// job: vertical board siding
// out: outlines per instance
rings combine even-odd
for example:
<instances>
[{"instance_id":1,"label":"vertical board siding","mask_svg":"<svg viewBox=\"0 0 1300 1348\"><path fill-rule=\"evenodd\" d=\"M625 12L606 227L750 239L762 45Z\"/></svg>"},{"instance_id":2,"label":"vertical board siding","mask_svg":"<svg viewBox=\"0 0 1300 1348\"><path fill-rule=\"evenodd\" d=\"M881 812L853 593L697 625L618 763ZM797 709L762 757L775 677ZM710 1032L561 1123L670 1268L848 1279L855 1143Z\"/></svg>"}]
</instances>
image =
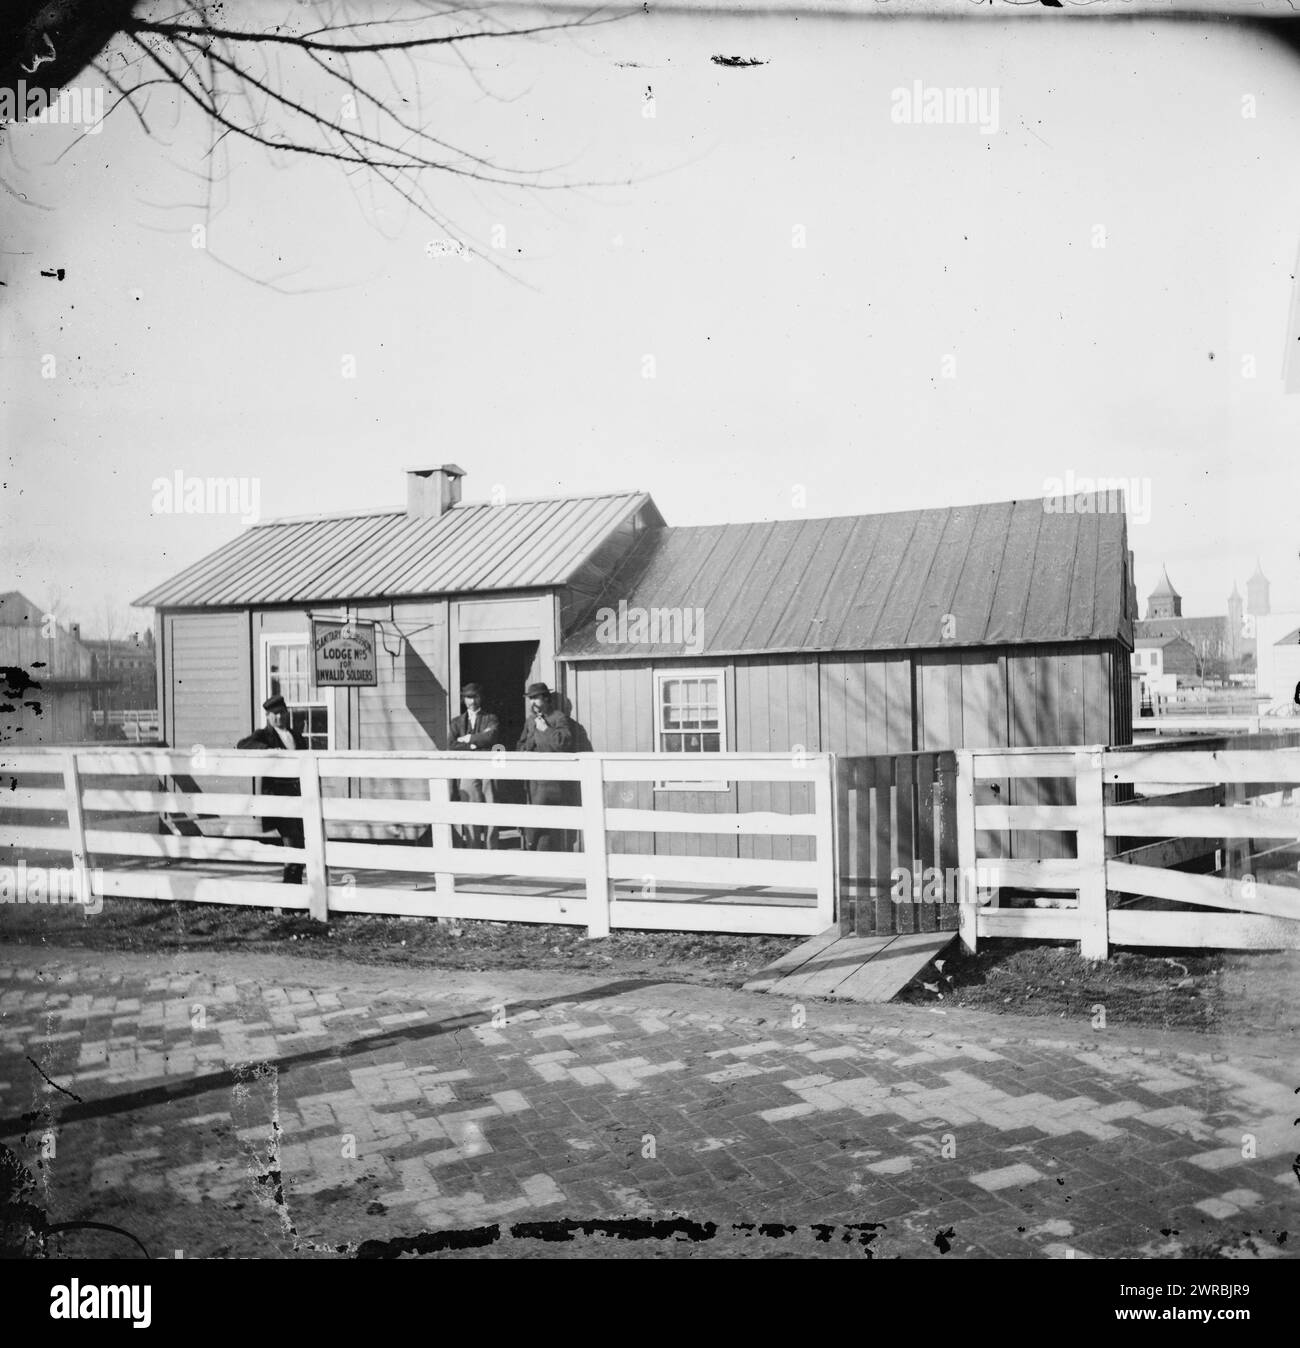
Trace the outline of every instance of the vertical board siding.
<instances>
[{"instance_id":1,"label":"vertical board siding","mask_svg":"<svg viewBox=\"0 0 1300 1348\"><path fill-rule=\"evenodd\" d=\"M32 620L0 625L0 665L24 670L36 686L25 691L21 697L7 701L0 725L0 737L17 747L84 742L93 738L92 701L90 688L58 687L57 679L88 680L93 677L93 653L72 632L56 625L48 636L43 614L33 613Z\"/></svg>"},{"instance_id":2,"label":"vertical board siding","mask_svg":"<svg viewBox=\"0 0 1300 1348\"><path fill-rule=\"evenodd\" d=\"M451 710L447 690L449 680L448 618L445 600L384 605L360 605L353 609L359 619L384 621L386 630L377 636L376 686L356 689L356 717L352 725L354 741L346 746L367 751L418 751L446 747ZM362 784L361 796L378 799L422 799L428 794L424 783L401 779L370 779ZM339 716L344 694L338 693L335 702L335 717ZM335 735L336 747L345 744Z\"/></svg>"},{"instance_id":3,"label":"vertical board siding","mask_svg":"<svg viewBox=\"0 0 1300 1348\"><path fill-rule=\"evenodd\" d=\"M854 929L864 933L956 929L956 905L895 904L890 894L893 868L956 868L954 749L1120 742L1127 687L1127 651L1121 643L1059 642L1028 647L960 648L903 653L746 656L717 660L575 662L569 669L577 714L586 721L596 748L645 752L654 749L654 670L711 667L727 670L728 749L740 752L828 751L857 762L840 786L852 797L840 817L847 820L848 836L840 840L841 862L849 867L841 901L852 899ZM809 789L795 783L738 783L728 793L652 792L647 783L608 788L607 804L641 808L802 812L810 806ZM688 854L803 859L813 856L812 840L758 837L735 840L704 834L693 840L656 840ZM985 831L979 837L980 856L1073 857L1076 839L1068 833ZM979 780L977 804L1074 804L1071 783L1057 779ZM619 847L649 851L648 838L640 837Z\"/></svg>"},{"instance_id":4,"label":"vertical board siding","mask_svg":"<svg viewBox=\"0 0 1300 1348\"><path fill-rule=\"evenodd\" d=\"M586 726L595 750L630 752L653 751L652 674L650 668L621 661L601 665L573 665L569 671L570 694L576 715ZM653 784L648 782L609 783L605 787L605 805L611 808L654 809ZM646 833L609 832L608 837L611 852L646 854L654 851L654 836Z\"/></svg>"},{"instance_id":5,"label":"vertical board siding","mask_svg":"<svg viewBox=\"0 0 1300 1348\"><path fill-rule=\"evenodd\" d=\"M798 752L811 753L820 750L819 705L819 672L815 662L787 657L738 659L735 668L737 738L732 747L739 752L789 753L793 759ZM770 811L785 814L810 812L813 807L813 787L794 781L737 783L738 809ZM787 860L814 860L815 848L813 839L775 836L746 836L739 840L739 857Z\"/></svg>"}]
</instances>

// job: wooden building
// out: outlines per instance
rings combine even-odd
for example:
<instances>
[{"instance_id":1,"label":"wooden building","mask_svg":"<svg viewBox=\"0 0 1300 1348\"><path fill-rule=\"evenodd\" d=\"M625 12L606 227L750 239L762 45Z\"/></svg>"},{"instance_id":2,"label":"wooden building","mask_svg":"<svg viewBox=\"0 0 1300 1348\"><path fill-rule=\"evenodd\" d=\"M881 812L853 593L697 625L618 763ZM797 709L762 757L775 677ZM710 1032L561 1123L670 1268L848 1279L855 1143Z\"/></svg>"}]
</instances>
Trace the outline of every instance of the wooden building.
<instances>
[{"instance_id":1,"label":"wooden building","mask_svg":"<svg viewBox=\"0 0 1300 1348\"><path fill-rule=\"evenodd\" d=\"M0 594L0 668L5 686L0 691L0 740L18 746L77 744L92 740L92 697L104 684L95 677L92 653L81 640L78 624L62 625L17 591Z\"/></svg>"},{"instance_id":2,"label":"wooden building","mask_svg":"<svg viewBox=\"0 0 1300 1348\"><path fill-rule=\"evenodd\" d=\"M311 747L381 751L446 747L462 683L481 682L512 746L523 722L525 685L538 678L562 692L595 749L621 751L894 754L968 746L1131 743L1132 568L1123 513L1052 513L1041 500L817 520L669 528L645 492L487 504L460 501L461 468L410 471L406 511L262 522L135 602L155 607L162 737L172 747L230 746L261 721L260 703L273 692L284 695ZM308 642L313 616L375 622L378 676L374 687L317 688L312 681ZM628 787L620 803L667 809L797 808L801 788L719 782L710 790ZM761 855L769 840L678 836L667 847Z\"/></svg>"},{"instance_id":3,"label":"wooden building","mask_svg":"<svg viewBox=\"0 0 1300 1348\"><path fill-rule=\"evenodd\" d=\"M1132 735L1131 655L1137 604L1123 513L1054 513L1034 500L857 517L649 530L584 621L563 643L559 655L572 704L596 748L633 751L833 752L848 756L894 755L968 747L1131 743ZM799 810L800 789L722 782L715 792L628 789L625 806L709 811L741 808ZM799 842L704 837L697 840L701 852L799 857ZM1008 788L1001 801L1049 803L1053 795Z\"/></svg>"},{"instance_id":4,"label":"wooden building","mask_svg":"<svg viewBox=\"0 0 1300 1348\"><path fill-rule=\"evenodd\" d=\"M578 613L587 610L608 576L647 529L664 523L645 492L495 503L461 502L462 468L448 465L408 471L406 510L265 521L133 602L154 608L162 739L172 747L230 747L264 720L260 704L273 693L284 696L310 748L382 751L446 748L462 683L477 680L504 723L504 740L512 747L522 729L527 684L535 679L557 684L556 648ZM317 687L312 676L309 637L313 617L375 623L375 686Z\"/></svg>"}]
</instances>

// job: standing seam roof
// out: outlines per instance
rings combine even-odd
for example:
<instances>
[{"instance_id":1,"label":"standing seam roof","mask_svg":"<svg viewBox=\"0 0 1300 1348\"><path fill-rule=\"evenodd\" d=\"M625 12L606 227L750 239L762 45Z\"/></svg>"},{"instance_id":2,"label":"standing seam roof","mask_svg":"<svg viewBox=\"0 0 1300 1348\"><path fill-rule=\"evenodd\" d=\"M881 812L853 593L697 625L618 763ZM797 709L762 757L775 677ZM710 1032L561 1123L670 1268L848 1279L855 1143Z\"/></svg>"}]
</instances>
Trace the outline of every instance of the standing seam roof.
<instances>
[{"instance_id":1,"label":"standing seam roof","mask_svg":"<svg viewBox=\"0 0 1300 1348\"><path fill-rule=\"evenodd\" d=\"M396 512L301 520L269 521L252 528L132 602L158 608L227 607L517 589L559 585L568 581L612 531L647 504L652 521L661 519L646 492L628 492L540 501L456 505L439 518L412 517Z\"/></svg>"},{"instance_id":2,"label":"standing seam roof","mask_svg":"<svg viewBox=\"0 0 1300 1348\"><path fill-rule=\"evenodd\" d=\"M882 515L651 530L612 578L586 621L564 642L559 656L569 660L599 660L699 654L705 656L808 650L864 650L1126 639L1129 598L1123 584L1127 554L1126 519L1116 513L1052 513L1037 499ZM686 651L682 643L639 641L618 645L597 631L599 610L619 608L646 610L703 609L703 649ZM944 636L944 619L950 613L955 621L955 640Z\"/></svg>"}]
</instances>

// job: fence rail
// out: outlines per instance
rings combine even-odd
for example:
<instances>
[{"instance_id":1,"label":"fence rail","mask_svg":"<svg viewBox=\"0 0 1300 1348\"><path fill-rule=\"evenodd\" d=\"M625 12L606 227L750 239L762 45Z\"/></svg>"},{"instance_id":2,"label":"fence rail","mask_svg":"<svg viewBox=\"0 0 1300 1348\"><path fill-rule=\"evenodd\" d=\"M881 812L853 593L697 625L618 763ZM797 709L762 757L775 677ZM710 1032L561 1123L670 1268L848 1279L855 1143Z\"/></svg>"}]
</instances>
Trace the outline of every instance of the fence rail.
<instances>
[{"instance_id":1,"label":"fence rail","mask_svg":"<svg viewBox=\"0 0 1300 1348\"><path fill-rule=\"evenodd\" d=\"M344 911L577 924L598 938L618 927L814 935L835 921L833 769L830 755L725 754L690 763L680 755L586 753L577 755L78 749L0 750L0 770L15 783L0 803L0 865L47 854L67 856L86 893L302 908L320 920ZM714 782L721 776L737 782L802 784L812 808L787 814L768 808L716 813L610 807L605 800L609 783ZM453 799L457 779L563 783L564 804L472 803ZM706 833L733 839L796 839L809 861L664 853L670 845L689 853ZM456 829L531 830L553 850L480 849L457 844ZM299 820L303 845L283 846L267 821ZM274 883L271 872L286 864L305 869L302 888ZM267 794L268 778L297 789L297 795ZM398 838L374 837L385 828Z\"/></svg>"},{"instance_id":2,"label":"fence rail","mask_svg":"<svg viewBox=\"0 0 1300 1348\"><path fill-rule=\"evenodd\" d=\"M1275 747L1197 749L1189 746L958 751L957 831L960 866L978 874L984 899L961 904L960 928L964 944L974 951L980 938L1004 936L1077 940L1085 957L1104 958L1112 945L1254 948L1300 948L1300 883L1296 882L1296 855L1300 850L1300 808L1291 802L1300 780L1300 735L1274 738ZM1023 781L1050 779L1074 796L1073 802L1025 807L990 804L981 798L980 784L1007 778ZM991 830L1014 830L1066 835L1069 855L1009 859L994 852L987 841Z\"/></svg>"}]
</instances>

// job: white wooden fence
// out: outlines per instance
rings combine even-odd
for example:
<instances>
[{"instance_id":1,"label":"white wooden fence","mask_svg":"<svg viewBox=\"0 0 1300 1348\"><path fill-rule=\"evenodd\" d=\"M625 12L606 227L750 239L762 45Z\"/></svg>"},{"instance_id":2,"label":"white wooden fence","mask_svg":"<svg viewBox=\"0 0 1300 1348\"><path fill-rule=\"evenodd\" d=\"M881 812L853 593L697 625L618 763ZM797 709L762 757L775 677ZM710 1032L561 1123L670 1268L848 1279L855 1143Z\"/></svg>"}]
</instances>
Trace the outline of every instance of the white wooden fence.
<instances>
[{"instance_id":1,"label":"white wooden fence","mask_svg":"<svg viewBox=\"0 0 1300 1348\"><path fill-rule=\"evenodd\" d=\"M1269 857L1294 876L1300 837L1300 809L1290 802L1300 781L1300 747L1173 751L1166 747L1133 750L1095 746L1063 749L958 750L958 851L960 867L994 892L992 903L963 902L959 926L964 944L973 951L982 936L1077 940L1085 957L1105 959L1111 945L1224 948L1300 948L1300 887L1262 882L1254 872ZM989 834L1073 834L1072 856L1013 859L1000 855ZM1072 782L1073 802L1065 804L989 803L992 791L1027 780ZM1054 906L1002 906L1005 889L1046 899ZM1189 874L1170 867L1211 855L1215 874ZM1134 907L1132 898L1158 901L1155 909ZM1145 841L1121 852L1121 840Z\"/></svg>"},{"instance_id":2,"label":"white wooden fence","mask_svg":"<svg viewBox=\"0 0 1300 1348\"><path fill-rule=\"evenodd\" d=\"M18 783L0 799L0 866L46 854L69 856L78 880L96 894L301 908L320 920L342 911L583 924L594 937L618 928L816 934L834 922L833 770L830 755L722 754L696 760L680 755L590 753L577 755L446 753L277 752L6 748L0 752L0 772ZM722 813L615 808L605 802L609 783L715 782L803 783L813 804L806 814L744 809ZM813 860L615 851L611 843L635 834L684 839L706 835L743 840L812 840ZM460 778L573 782L581 802L567 805L470 804L452 800L453 783ZM576 830L582 851L480 850L452 845L455 825ZM364 825L429 826L428 842L394 844L345 836ZM261 818L301 818L305 846L285 848L261 836ZM253 778L295 778L298 796L268 796L249 789ZM306 867L302 887L270 882L266 869L292 863ZM190 822L191 837L158 831L161 819L178 815ZM220 790L177 789L194 778L225 779ZM378 796L397 789L403 798Z\"/></svg>"}]
</instances>

